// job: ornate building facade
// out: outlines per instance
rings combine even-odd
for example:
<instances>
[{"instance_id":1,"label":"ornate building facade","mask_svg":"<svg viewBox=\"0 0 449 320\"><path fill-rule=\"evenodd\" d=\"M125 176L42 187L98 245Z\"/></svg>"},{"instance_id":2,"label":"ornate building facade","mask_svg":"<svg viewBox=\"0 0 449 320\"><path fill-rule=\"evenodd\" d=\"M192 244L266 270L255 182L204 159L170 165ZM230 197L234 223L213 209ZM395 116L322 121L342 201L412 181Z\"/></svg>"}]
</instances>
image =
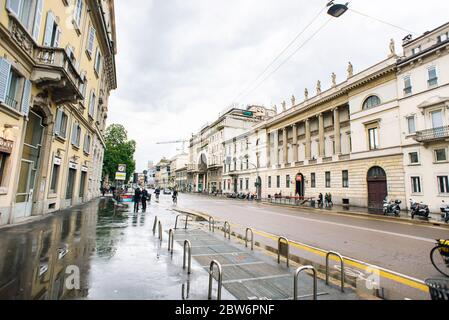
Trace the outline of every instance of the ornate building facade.
<instances>
[{"instance_id":1,"label":"ornate building facade","mask_svg":"<svg viewBox=\"0 0 449 320\"><path fill-rule=\"evenodd\" d=\"M6 146L1 152L0 209L0 224L14 223L32 215L42 215L85 202L99 195L104 149L104 132L108 109L109 92L117 87L115 63L116 39L113 1L84 0L62 1L34 0L7 0L0 3L0 126L3 130L0 143Z\"/></svg>"}]
</instances>

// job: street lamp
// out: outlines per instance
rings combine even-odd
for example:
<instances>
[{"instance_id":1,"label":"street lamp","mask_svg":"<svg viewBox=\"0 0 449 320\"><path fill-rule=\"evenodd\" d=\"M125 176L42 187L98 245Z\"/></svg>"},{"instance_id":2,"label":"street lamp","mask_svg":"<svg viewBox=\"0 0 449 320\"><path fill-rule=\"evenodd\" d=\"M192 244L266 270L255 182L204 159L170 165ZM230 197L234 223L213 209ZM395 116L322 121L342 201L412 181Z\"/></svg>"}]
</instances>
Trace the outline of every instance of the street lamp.
<instances>
[{"instance_id":1,"label":"street lamp","mask_svg":"<svg viewBox=\"0 0 449 320\"><path fill-rule=\"evenodd\" d=\"M343 15L348 9L348 4L350 3L342 4L334 4L334 1L332 0L326 5L329 7L330 7L327 13L332 16L336 18L337 18Z\"/></svg>"}]
</instances>

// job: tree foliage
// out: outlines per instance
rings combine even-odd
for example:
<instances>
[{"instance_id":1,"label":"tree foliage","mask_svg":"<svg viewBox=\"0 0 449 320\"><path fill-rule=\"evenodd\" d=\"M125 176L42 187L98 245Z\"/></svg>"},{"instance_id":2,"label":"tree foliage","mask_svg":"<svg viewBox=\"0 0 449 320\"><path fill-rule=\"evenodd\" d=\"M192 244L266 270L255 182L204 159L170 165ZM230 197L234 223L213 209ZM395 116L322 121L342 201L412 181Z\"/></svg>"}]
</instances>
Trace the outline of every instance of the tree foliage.
<instances>
[{"instance_id":1,"label":"tree foliage","mask_svg":"<svg viewBox=\"0 0 449 320\"><path fill-rule=\"evenodd\" d=\"M127 182L134 172L136 163L135 164L134 155L136 148L136 142L133 140L128 140L127 132L123 125L113 124L106 129L105 137L106 147L104 159L103 171L104 177L108 176L110 181L115 180L115 175L118 169L118 164L125 164L126 166Z\"/></svg>"}]
</instances>

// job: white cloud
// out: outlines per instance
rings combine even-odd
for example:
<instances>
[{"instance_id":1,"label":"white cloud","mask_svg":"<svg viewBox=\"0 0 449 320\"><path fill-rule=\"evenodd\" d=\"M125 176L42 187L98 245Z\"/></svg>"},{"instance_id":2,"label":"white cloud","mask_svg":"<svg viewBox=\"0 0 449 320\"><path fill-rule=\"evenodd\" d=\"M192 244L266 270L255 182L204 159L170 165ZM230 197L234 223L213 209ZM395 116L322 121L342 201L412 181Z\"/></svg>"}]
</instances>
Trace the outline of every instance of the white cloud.
<instances>
[{"instance_id":1,"label":"white cloud","mask_svg":"<svg viewBox=\"0 0 449 320\"><path fill-rule=\"evenodd\" d=\"M155 145L159 141L185 139L207 122L213 121L221 110L231 103L233 98L253 80L294 36L306 25L328 1L284 0L234 0L222 1L200 0L117 0L116 5L118 40L117 70L119 88L111 94L109 122L125 124L131 138L137 141L137 164L139 170L143 170L149 160L157 161L163 156L173 156L181 145ZM388 53L389 38L395 38L398 52L406 32L361 16L351 11L340 18L334 20L277 72L246 98L237 102L243 104L256 103L268 106L288 99L293 93L300 99L306 86L313 94L316 82L320 78L324 89L329 87L331 73L335 72L340 80L345 76L347 62L351 60L357 72L385 58ZM402 0L393 1L381 0L373 1L353 0L350 6L354 9L413 31L420 34L447 22L447 0L429 0L418 5L418 1ZM328 17L323 13L317 22L306 32L289 52L291 52L315 31Z\"/></svg>"}]
</instances>

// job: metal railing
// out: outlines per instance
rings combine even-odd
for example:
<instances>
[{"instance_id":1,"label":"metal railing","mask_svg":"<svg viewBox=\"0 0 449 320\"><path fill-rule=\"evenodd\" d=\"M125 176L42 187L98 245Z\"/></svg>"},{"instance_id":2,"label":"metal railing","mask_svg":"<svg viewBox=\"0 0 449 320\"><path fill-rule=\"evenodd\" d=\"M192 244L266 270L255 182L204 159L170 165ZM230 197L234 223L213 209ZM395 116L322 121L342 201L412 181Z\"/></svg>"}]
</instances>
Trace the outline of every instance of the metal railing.
<instances>
[{"instance_id":1,"label":"metal railing","mask_svg":"<svg viewBox=\"0 0 449 320\"><path fill-rule=\"evenodd\" d=\"M158 237L160 241L161 244L163 240L163 233L161 221L158 221Z\"/></svg>"},{"instance_id":2,"label":"metal railing","mask_svg":"<svg viewBox=\"0 0 449 320\"><path fill-rule=\"evenodd\" d=\"M215 232L215 221L213 217L209 217L209 231Z\"/></svg>"},{"instance_id":3,"label":"metal railing","mask_svg":"<svg viewBox=\"0 0 449 320\"><path fill-rule=\"evenodd\" d=\"M190 288L190 281L187 281L187 285L186 286L183 282L182 287L182 300L187 300L189 298ZM187 287L187 291L186 293L186 289Z\"/></svg>"},{"instance_id":4,"label":"metal railing","mask_svg":"<svg viewBox=\"0 0 449 320\"><path fill-rule=\"evenodd\" d=\"M184 243L183 262L183 269L187 268L186 267L186 260L188 260L188 266L187 273L190 274L191 274L191 267L192 249L191 243L189 240L185 240ZM188 259L186 259L186 258L188 254Z\"/></svg>"},{"instance_id":5,"label":"metal railing","mask_svg":"<svg viewBox=\"0 0 449 320\"><path fill-rule=\"evenodd\" d=\"M188 225L188 221L189 215L187 214L180 214L176 216L175 225L174 229L177 230L177 226L179 217L182 216L186 216L185 225L184 229L187 229Z\"/></svg>"},{"instance_id":6,"label":"metal railing","mask_svg":"<svg viewBox=\"0 0 449 320\"><path fill-rule=\"evenodd\" d=\"M251 250L254 250L254 233L252 228L247 228L245 234L245 247L248 247L248 233L250 230L251 236Z\"/></svg>"},{"instance_id":7,"label":"metal railing","mask_svg":"<svg viewBox=\"0 0 449 320\"><path fill-rule=\"evenodd\" d=\"M326 254L326 285L329 285L329 260L330 256L334 256L338 257L341 263L341 292L344 292L345 275L344 266L344 259L342 255L336 252L331 251Z\"/></svg>"},{"instance_id":8,"label":"metal railing","mask_svg":"<svg viewBox=\"0 0 449 320\"><path fill-rule=\"evenodd\" d=\"M16 110L18 110L18 103L14 98L7 95L6 94L5 103L5 104L12 108Z\"/></svg>"},{"instance_id":9,"label":"metal railing","mask_svg":"<svg viewBox=\"0 0 449 320\"><path fill-rule=\"evenodd\" d=\"M224 235L225 239L227 234L228 234L228 238L230 241L231 237L231 228L229 222L225 221L224 225L223 229L224 227Z\"/></svg>"},{"instance_id":10,"label":"metal railing","mask_svg":"<svg viewBox=\"0 0 449 320\"><path fill-rule=\"evenodd\" d=\"M168 251L172 253L170 254L173 255L174 247L174 230L172 229L170 229L169 232L168 247Z\"/></svg>"},{"instance_id":11,"label":"metal railing","mask_svg":"<svg viewBox=\"0 0 449 320\"><path fill-rule=\"evenodd\" d=\"M297 269L294 276L294 293L293 300L297 300L298 298L298 278L300 273L306 270L311 270L313 273L313 300L317 300L317 274L316 269L312 266L304 266Z\"/></svg>"},{"instance_id":12,"label":"metal railing","mask_svg":"<svg viewBox=\"0 0 449 320\"><path fill-rule=\"evenodd\" d=\"M158 217L156 215L154 219L153 231L153 235L157 234L156 233L156 230L158 221Z\"/></svg>"},{"instance_id":13,"label":"metal railing","mask_svg":"<svg viewBox=\"0 0 449 320\"><path fill-rule=\"evenodd\" d=\"M443 126L445 127L441 127L420 131L416 132L416 135L414 139L418 142L423 142L435 140L444 139L449 137L449 126Z\"/></svg>"},{"instance_id":14,"label":"metal railing","mask_svg":"<svg viewBox=\"0 0 449 320\"><path fill-rule=\"evenodd\" d=\"M284 237L280 237L278 240L278 264L282 263L281 262L280 260L281 254L281 247L282 241L284 241L287 247L286 259L287 267L289 267L289 241L288 239Z\"/></svg>"},{"instance_id":15,"label":"metal railing","mask_svg":"<svg viewBox=\"0 0 449 320\"><path fill-rule=\"evenodd\" d=\"M209 276L209 285L208 296L208 300L211 300L212 298L212 282L213 276L214 266L217 266L218 270L218 283L217 300L221 300L222 279L222 269L221 265L218 261L214 260L213 260L210 265Z\"/></svg>"}]
</instances>

